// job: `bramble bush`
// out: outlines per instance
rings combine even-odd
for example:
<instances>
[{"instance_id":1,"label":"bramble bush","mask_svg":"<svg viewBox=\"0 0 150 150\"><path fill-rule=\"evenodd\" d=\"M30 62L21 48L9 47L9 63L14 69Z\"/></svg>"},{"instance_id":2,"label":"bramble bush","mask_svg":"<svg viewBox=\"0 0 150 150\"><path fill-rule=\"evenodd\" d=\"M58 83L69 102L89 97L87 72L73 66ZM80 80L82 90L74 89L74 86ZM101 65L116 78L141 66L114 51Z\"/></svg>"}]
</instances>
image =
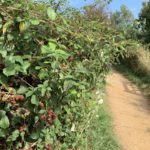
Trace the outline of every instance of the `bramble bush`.
<instances>
[{"instance_id":1,"label":"bramble bush","mask_svg":"<svg viewBox=\"0 0 150 150\"><path fill-rule=\"evenodd\" d=\"M45 149L49 150L56 149L77 149L82 144L83 136L80 134L84 132L79 126L85 120L88 109L88 103L92 98L92 92L97 86L101 87L104 82L105 77L111 65L119 56L124 54L126 45L129 44L123 35L112 29L109 23L97 21L81 13L73 11L68 14L62 15L61 12L57 12L47 4L22 0L18 2L17 0L6 0L0 2L0 149L13 150L31 150L36 149L41 150Z\"/></svg>"}]
</instances>

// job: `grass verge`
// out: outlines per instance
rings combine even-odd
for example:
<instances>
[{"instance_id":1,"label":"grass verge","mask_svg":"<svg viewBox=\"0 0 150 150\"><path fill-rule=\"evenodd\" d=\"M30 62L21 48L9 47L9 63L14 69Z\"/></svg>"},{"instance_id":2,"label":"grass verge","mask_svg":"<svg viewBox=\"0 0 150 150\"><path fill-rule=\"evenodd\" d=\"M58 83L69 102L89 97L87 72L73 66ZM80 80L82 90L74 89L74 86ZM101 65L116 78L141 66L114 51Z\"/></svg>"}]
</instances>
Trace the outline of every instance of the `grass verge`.
<instances>
[{"instance_id":1,"label":"grass verge","mask_svg":"<svg viewBox=\"0 0 150 150\"><path fill-rule=\"evenodd\" d=\"M91 102L91 109L93 109L93 112L91 116L90 123L87 129L87 133L86 137L87 137L85 146L86 145L84 150L118 150L120 149L115 136L113 132L112 120L111 115L109 112L107 104L105 102L102 104L97 104L97 102Z\"/></svg>"},{"instance_id":2,"label":"grass verge","mask_svg":"<svg viewBox=\"0 0 150 150\"><path fill-rule=\"evenodd\" d=\"M114 67L125 76L131 81L139 87L140 87L140 88L146 95L150 96L150 90L149 92L150 86L150 74L138 72L134 72L132 68L131 70L131 68L121 64L118 65Z\"/></svg>"}]
</instances>

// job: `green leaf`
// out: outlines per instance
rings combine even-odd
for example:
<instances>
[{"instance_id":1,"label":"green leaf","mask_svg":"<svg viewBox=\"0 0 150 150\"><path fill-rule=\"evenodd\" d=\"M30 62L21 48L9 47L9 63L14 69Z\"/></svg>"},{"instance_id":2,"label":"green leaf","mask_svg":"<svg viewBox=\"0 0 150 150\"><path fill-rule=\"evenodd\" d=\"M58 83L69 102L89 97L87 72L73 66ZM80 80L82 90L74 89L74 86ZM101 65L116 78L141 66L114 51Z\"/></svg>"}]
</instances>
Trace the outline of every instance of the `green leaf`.
<instances>
[{"instance_id":1,"label":"green leaf","mask_svg":"<svg viewBox=\"0 0 150 150\"><path fill-rule=\"evenodd\" d=\"M52 40L50 41L49 41L48 45L51 50L54 51L55 51L57 46L57 42L58 41Z\"/></svg>"},{"instance_id":2,"label":"green leaf","mask_svg":"<svg viewBox=\"0 0 150 150\"><path fill-rule=\"evenodd\" d=\"M27 98L31 96L33 93L33 91L31 90L27 92L26 95Z\"/></svg>"},{"instance_id":3,"label":"green leaf","mask_svg":"<svg viewBox=\"0 0 150 150\"><path fill-rule=\"evenodd\" d=\"M30 137L34 140L37 140L39 137L39 133L35 132L33 133L32 133Z\"/></svg>"},{"instance_id":4,"label":"green leaf","mask_svg":"<svg viewBox=\"0 0 150 150\"><path fill-rule=\"evenodd\" d=\"M0 110L0 118L1 118L6 115L6 112L2 110Z\"/></svg>"},{"instance_id":5,"label":"green leaf","mask_svg":"<svg viewBox=\"0 0 150 150\"><path fill-rule=\"evenodd\" d=\"M9 127L10 123L8 117L6 116L6 112L2 110L0 110L0 128L7 129Z\"/></svg>"},{"instance_id":6,"label":"green leaf","mask_svg":"<svg viewBox=\"0 0 150 150\"><path fill-rule=\"evenodd\" d=\"M12 20L8 20L3 26L3 31L2 29L4 35L5 32L6 34L7 29L13 24L13 21Z\"/></svg>"},{"instance_id":7,"label":"green leaf","mask_svg":"<svg viewBox=\"0 0 150 150\"><path fill-rule=\"evenodd\" d=\"M39 105L39 101L36 95L32 95L31 99L31 103L37 106Z\"/></svg>"},{"instance_id":8,"label":"green leaf","mask_svg":"<svg viewBox=\"0 0 150 150\"><path fill-rule=\"evenodd\" d=\"M84 67L82 63L78 63L77 65L76 72L80 73L87 74L89 73L87 69Z\"/></svg>"},{"instance_id":9,"label":"green leaf","mask_svg":"<svg viewBox=\"0 0 150 150\"><path fill-rule=\"evenodd\" d=\"M49 53L50 49L49 51L49 47L48 47L44 45L43 47L42 45L41 52L43 54L45 54Z\"/></svg>"},{"instance_id":10,"label":"green leaf","mask_svg":"<svg viewBox=\"0 0 150 150\"><path fill-rule=\"evenodd\" d=\"M56 53L58 56L64 58L62 59L67 59L69 56L69 54L63 50L59 49L56 51Z\"/></svg>"},{"instance_id":11,"label":"green leaf","mask_svg":"<svg viewBox=\"0 0 150 150\"><path fill-rule=\"evenodd\" d=\"M9 34L7 36L8 41L12 41L14 39L13 35Z\"/></svg>"},{"instance_id":12,"label":"green leaf","mask_svg":"<svg viewBox=\"0 0 150 150\"><path fill-rule=\"evenodd\" d=\"M64 91L67 91L68 90L74 86L76 86L76 82L72 80L65 80L64 83Z\"/></svg>"},{"instance_id":13,"label":"green leaf","mask_svg":"<svg viewBox=\"0 0 150 150\"><path fill-rule=\"evenodd\" d=\"M16 130L11 133L13 134L9 136L7 141L16 141L16 140L19 136L19 132L20 131Z\"/></svg>"},{"instance_id":14,"label":"green leaf","mask_svg":"<svg viewBox=\"0 0 150 150\"><path fill-rule=\"evenodd\" d=\"M16 64L12 64L8 66L3 70L3 73L7 76L15 75L17 72L18 71L20 70L20 65Z\"/></svg>"},{"instance_id":15,"label":"green leaf","mask_svg":"<svg viewBox=\"0 0 150 150\"><path fill-rule=\"evenodd\" d=\"M4 129L0 129L0 137L4 138L6 135L6 131Z\"/></svg>"},{"instance_id":16,"label":"green leaf","mask_svg":"<svg viewBox=\"0 0 150 150\"><path fill-rule=\"evenodd\" d=\"M47 89L44 87L41 89L41 95L43 98L45 94Z\"/></svg>"},{"instance_id":17,"label":"green leaf","mask_svg":"<svg viewBox=\"0 0 150 150\"><path fill-rule=\"evenodd\" d=\"M36 124L39 120L39 117L37 116L35 116L34 120Z\"/></svg>"},{"instance_id":18,"label":"green leaf","mask_svg":"<svg viewBox=\"0 0 150 150\"><path fill-rule=\"evenodd\" d=\"M30 19L31 24L34 25L39 25L40 23L41 22L37 19Z\"/></svg>"},{"instance_id":19,"label":"green leaf","mask_svg":"<svg viewBox=\"0 0 150 150\"><path fill-rule=\"evenodd\" d=\"M38 75L38 76L41 80L44 79L49 76L48 71L47 69L41 69Z\"/></svg>"},{"instance_id":20,"label":"green leaf","mask_svg":"<svg viewBox=\"0 0 150 150\"><path fill-rule=\"evenodd\" d=\"M0 119L0 128L5 129L7 129L9 126L10 125L8 117L5 115L3 115Z\"/></svg>"},{"instance_id":21,"label":"green leaf","mask_svg":"<svg viewBox=\"0 0 150 150\"><path fill-rule=\"evenodd\" d=\"M20 87L17 91L18 94L25 94L28 90L28 88L24 86L20 86Z\"/></svg>"},{"instance_id":22,"label":"green leaf","mask_svg":"<svg viewBox=\"0 0 150 150\"><path fill-rule=\"evenodd\" d=\"M26 132L21 132L20 135L23 141L24 141L25 133Z\"/></svg>"},{"instance_id":23,"label":"green leaf","mask_svg":"<svg viewBox=\"0 0 150 150\"><path fill-rule=\"evenodd\" d=\"M6 86L8 82L8 78L4 75L1 73L0 74L0 84L5 84Z\"/></svg>"},{"instance_id":24,"label":"green leaf","mask_svg":"<svg viewBox=\"0 0 150 150\"><path fill-rule=\"evenodd\" d=\"M37 113L42 114L46 113L46 110L43 109L41 110Z\"/></svg>"},{"instance_id":25,"label":"green leaf","mask_svg":"<svg viewBox=\"0 0 150 150\"><path fill-rule=\"evenodd\" d=\"M7 55L7 51L5 50L1 50L0 53L4 59Z\"/></svg>"},{"instance_id":26,"label":"green leaf","mask_svg":"<svg viewBox=\"0 0 150 150\"><path fill-rule=\"evenodd\" d=\"M53 42L49 42L48 46L42 46L41 50L42 54L47 54L54 53L55 49L56 51L57 44Z\"/></svg>"},{"instance_id":27,"label":"green leaf","mask_svg":"<svg viewBox=\"0 0 150 150\"><path fill-rule=\"evenodd\" d=\"M29 68L31 64L27 61L24 61L22 65L23 72L26 73L27 73L27 69Z\"/></svg>"},{"instance_id":28,"label":"green leaf","mask_svg":"<svg viewBox=\"0 0 150 150\"><path fill-rule=\"evenodd\" d=\"M54 61L51 63L51 67L54 69L57 69L59 66L59 62L58 61Z\"/></svg>"},{"instance_id":29,"label":"green leaf","mask_svg":"<svg viewBox=\"0 0 150 150\"><path fill-rule=\"evenodd\" d=\"M13 60L16 62L20 62L18 63L23 64L23 60L22 56L14 56L11 58L13 62Z\"/></svg>"},{"instance_id":30,"label":"green leaf","mask_svg":"<svg viewBox=\"0 0 150 150\"><path fill-rule=\"evenodd\" d=\"M57 15L56 15L55 11L51 8L48 8L47 10L47 14L49 18L53 21L55 20Z\"/></svg>"}]
</instances>

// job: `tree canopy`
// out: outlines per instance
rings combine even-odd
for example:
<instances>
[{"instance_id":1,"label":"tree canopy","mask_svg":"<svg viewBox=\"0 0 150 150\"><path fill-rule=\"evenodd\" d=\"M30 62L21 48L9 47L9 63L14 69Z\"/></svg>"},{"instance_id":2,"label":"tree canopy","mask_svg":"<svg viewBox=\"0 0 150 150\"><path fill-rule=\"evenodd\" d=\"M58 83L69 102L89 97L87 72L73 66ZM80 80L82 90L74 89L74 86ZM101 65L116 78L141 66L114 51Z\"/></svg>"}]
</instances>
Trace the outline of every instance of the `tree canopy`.
<instances>
[{"instance_id":1,"label":"tree canopy","mask_svg":"<svg viewBox=\"0 0 150 150\"><path fill-rule=\"evenodd\" d=\"M148 43L150 43L150 1L146 2L144 2L143 5L143 7L139 15L139 19L141 27L140 25L141 32L141 35L140 36L143 42Z\"/></svg>"},{"instance_id":2,"label":"tree canopy","mask_svg":"<svg viewBox=\"0 0 150 150\"><path fill-rule=\"evenodd\" d=\"M132 26L134 18L132 12L126 7L128 6L122 5L120 8L120 10L115 12L111 15L111 20L113 24L114 25L118 28L122 30L124 30L130 27L131 26Z\"/></svg>"}]
</instances>

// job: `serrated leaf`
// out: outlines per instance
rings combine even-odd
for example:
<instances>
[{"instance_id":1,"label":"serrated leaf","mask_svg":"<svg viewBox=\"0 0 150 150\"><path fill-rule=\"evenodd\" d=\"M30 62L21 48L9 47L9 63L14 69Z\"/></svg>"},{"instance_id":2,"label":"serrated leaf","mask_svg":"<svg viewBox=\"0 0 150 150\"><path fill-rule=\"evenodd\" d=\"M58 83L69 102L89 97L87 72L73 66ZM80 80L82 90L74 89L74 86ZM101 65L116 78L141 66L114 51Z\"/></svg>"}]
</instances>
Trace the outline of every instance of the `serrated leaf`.
<instances>
[{"instance_id":1,"label":"serrated leaf","mask_svg":"<svg viewBox=\"0 0 150 150\"><path fill-rule=\"evenodd\" d=\"M11 59L12 63L14 59L14 62L19 62L21 64L25 63L23 61L23 60L22 56L13 56L11 57L12 61ZM10 60L10 59L9 58L9 60Z\"/></svg>"},{"instance_id":2,"label":"serrated leaf","mask_svg":"<svg viewBox=\"0 0 150 150\"><path fill-rule=\"evenodd\" d=\"M7 141L16 141L16 140L19 136L19 132L20 131L16 130L11 133L13 134L9 136Z\"/></svg>"},{"instance_id":3,"label":"serrated leaf","mask_svg":"<svg viewBox=\"0 0 150 150\"><path fill-rule=\"evenodd\" d=\"M41 90L41 95L43 98L45 94L47 89L43 87Z\"/></svg>"},{"instance_id":4,"label":"serrated leaf","mask_svg":"<svg viewBox=\"0 0 150 150\"><path fill-rule=\"evenodd\" d=\"M5 129L7 129L9 127L10 123L8 118L5 113L5 111L0 111L1 114L0 115L1 116L0 119L0 128Z\"/></svg>"},{"instance_id":5,"label":"serrated leaf","mask_svg":"<svg viewBox=\"0 0 150 150\"><path fill-rule=\"evenodd\" d=\"M72 80L65 80L64 83L64 91L66 91L76 85L76 82Z\"/></svg>"},{"instance_id":6,"label":"serrated leaf","mask_svg":"<svg viewBox=\"0 0 150 150\"><path fill-rule=\"evenodd\" d=\"M49 76L47 69L41 69L38 75L38 76L41 80Z\"/></svg>"},{"instance_id":7,"label":"serrated leaf","mask_svg":"<svg viewBox=\"0 0 150 150\"><path fill-rule=\"evenodd\" d=\"M4 84L7 85L8 83L8 78L4 75L1 73L0 74L0 84Z\"/></svg>"},{"instance_id":8,"label":"serrated leaf","mask_svg":"<svg viewBox=\"0 0 150 150\"><path fill-rule=\"evenodd\" d=\"M6 115L6 112L4 110L0 110L0 118L1 118Z\"/></svg>"},{"instance_id":9,"label":"serrated leaf","mask_svg":"<svg viewBox=\"0 0 150 150\"><path fill-rule=\"evenodd\" d=\"M31 103L34 105L38 106L39 105L39 101L36 95L32 95L31 99Z\"/></svg>"},{"instance_id":10,"label":"serrated leaf","mask_svg":"<svg viewBox=\"0 0 150 150\"><path fill-rule=\"evenodd\" d=\"M32 133L30 137L34 140L37 140L39 137L39 133L35 132L33 133Z\"/></svg>"},{"instance_id":11,"label":"serrated leaf","mask_svg":"<svg viewBox=\"0 0 150 150\"><path fill-rule=\"evenodd\" d=\"M41 22L37 19L30 19L31 24L34 25L39 25L40 23Z\"/></svg>"},{"instance_id":12,"label":"serrated leaf","mask_svg":"<svg viewBox=\"0 0 150 150\"><path fill-rule=\"evenodd\" d=\"M44 45L44 46L41 47L41 53L44 54L50 53L49 52L49 47L48 47Z\"/></svg>"},{"instance_id":13,"label":"serrated leaf","mask_svg":"<svg viewBox=\"0 0 150 150\"><path fill-rule=\"evenodd\" d=\"M8 66L4 69L3 68L3 73L7 76L15 75L17 72L18 71L20 70L20 65L16 64L12 64Z\"/></svg>"},{"instance_id":14,"label":"serrated leaf","mask_svg":"<svg viewBox=\"0 0 150 150\"><path fill-rule=\"evenodd\" d=\"M53 51L55 51L57 46L57 43L55 42L49 42L48 44L50 49Z\"/></svg>"},{"instance_id":15,"label":"serrated leaf","mask_svg":"<svg viewBox=\"0 0 150 150\"><path fill-rule=\"evenodd\" d=\"M54 61L51 63L51 67L54 69L57 69L59 66L59 62L58 61Z\"/></svg>"},{"instance_id":16,"label":"serrated leaf","mask_svg":"<svg viewBox=\"0 0 150 150\"><path fill-rule=\"evenodd\" d=\"M55 20L57 15L56 16L56 12L51 8L48 8L47 10L47 14L50 19L50 20L54 21Z\"/></svg>"},{"instance_id":17,"label":"serrated leaf","mask_svg":"<svg viewBox=\"0 0 150 150\"><path fill-rule=\"evenodd\" d=\"M23 72L26 73L27 73L27 69L29 68L31 64L27 61L24 61L22 65Z\"/></svg>"},{"instance_id":18,"label":"serrated leaf","mask_svg":"<svg viewBox=\"0 0 150 150\"><path fill-rule=\"evenodd\" d=\"M0 53L4 59L7 55L7 51L5 50L1 50Z\"/></svg>"},{"instance_id":19,"label":"serrated leaf","mask_svg":"<svg viewBox=\"0 0 150 150\"><path fill-rule=\"evenodd\" d=\"M61 57L65 59L67 59L69 56L69 54L63 50L59 49L55 52L60 56L58 57Z\"/></svg>"},{"instance_id":20,"label":"serrated leaf","mask_svg":"<svg viewBox=\"0 0 150 150\"><path fill-rule=\"evenodd\" d=\"M25 94L27 92L28 88L24 86L20 86L20 87L17 91L18 94Z\"/></svg>"},{"instance_id":21,"label":"serrated leaf","mask_svg":"<svg viewBox=\"0 0 150 150\"><path fill-rule=\"evenodd\" d=\"M57 44L53 42L49 42L48 46L42 46L41 50L42 54L48 54L53 53L56 49Z\"/></svg>"},{"instance_id":22,"label":"serrated leaf","mask_svg":"<svg viewBox=\"0 0 150 150\"><path fill-rule=\"evenodd\" d=\"M29 90L26 94L26 96L27 98L30 97L33 93L32 89L30 92Z\"/></svg>"},{"instance_id":23,"label":"serrated leaf","mask_svg":"<svg viewBox=\"0 0 150 150\"><path fill-rule=\"evenodd\" d=\"M46 110L43 109L41 110L37 113L42 114L46 113Z\"/></svg>"},{"instance_id":24,"label":"serrated leaf","mask_svg":"<svg viewBox=\"0 0 150 150\"><path fill-rule=\"evenodd\" d=\"M6 133L4 129L0 129L0 137L4 138L6 135Z\"/></svg>"}]
</instances>

